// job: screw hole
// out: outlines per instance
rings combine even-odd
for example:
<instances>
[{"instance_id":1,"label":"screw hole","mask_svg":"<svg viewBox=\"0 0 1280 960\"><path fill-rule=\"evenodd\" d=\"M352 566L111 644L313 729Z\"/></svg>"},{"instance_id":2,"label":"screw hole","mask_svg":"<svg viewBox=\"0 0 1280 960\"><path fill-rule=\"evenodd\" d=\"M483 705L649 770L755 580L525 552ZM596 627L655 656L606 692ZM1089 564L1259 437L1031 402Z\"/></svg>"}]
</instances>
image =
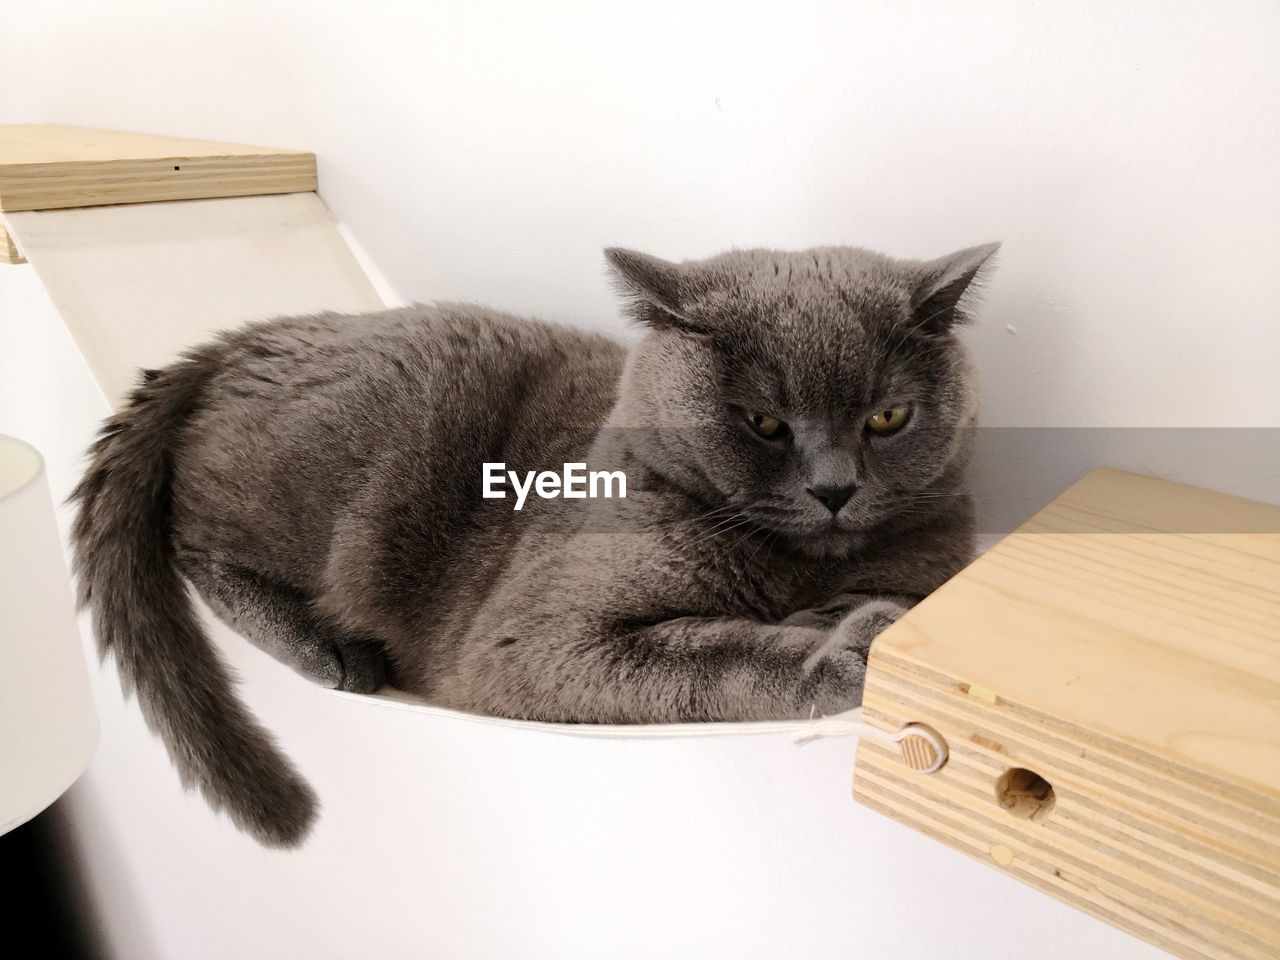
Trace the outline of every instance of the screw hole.
<instances>
[{"instance_id":1,"label":"screw hole","mask_svg":"<svg viewBox=\"0 0 1280 960\"><path fill-rule=\"evenodd\" d=\"M175 165L173 168L174 171L180 171L181 169L180 165Z\"/></svg>"},{"instance_id":2,"label":"screw hole","mask_svg":"<svg viewBox=\"0 0 1280 960\"><path fill-rule=\"evenodd\" d=\"M996 782L996 798L1001 807L1015 816L1026 819L1041 820L1051 812L1056 802L1053 786L1036 772L1024 768L1010 768Z\"/></svg>"}]
</instances>

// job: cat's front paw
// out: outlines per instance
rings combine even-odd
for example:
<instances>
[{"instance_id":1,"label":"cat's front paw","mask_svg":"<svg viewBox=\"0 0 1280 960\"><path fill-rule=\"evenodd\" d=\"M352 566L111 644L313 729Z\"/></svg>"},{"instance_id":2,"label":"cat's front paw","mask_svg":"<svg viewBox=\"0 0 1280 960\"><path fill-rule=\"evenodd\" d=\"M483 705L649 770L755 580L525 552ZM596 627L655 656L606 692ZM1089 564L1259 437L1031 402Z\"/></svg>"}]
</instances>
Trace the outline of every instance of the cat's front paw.
<instances>
[{"instance_id":1,"label":"cat's front paw","mask_svg":"<svg viewBox=\"0 0 1280 960\"><path fill-rule=\"evenodd\" d=\"M386 655L380 644L349 641L336 643L334 647L341 670L340 678L332 687L346 691L366 694L375 692L386 682L388 665Z\"/></svg>"},{"instance_id":2,"label":"cat's front paw","mask_svg":"<svg viewBox=\"0 0 1280 960\"><path fill-rule=\"evenodd\" d=\"M903 615L907 608L893 601L878 599L863 604L848 614L828 632L826 639L810 654L804 665L806 675L810 678L813 706L820 712L826 713L850 708L860 703L868 652L874 638Z\"/></svg>"},{"instance_id":3,"label":"cat's front paw","mask_svg":"<svg viewBox=\"0 0 1280 960\"><path fill-rule=\"evenodd\" d=\"M871 644L875 637L905 614L908 608L896 602L885 599L876 599L866 603L847 614L833 630L832 642L856 650L865 662Z\"/></svg>"}]
</instances>

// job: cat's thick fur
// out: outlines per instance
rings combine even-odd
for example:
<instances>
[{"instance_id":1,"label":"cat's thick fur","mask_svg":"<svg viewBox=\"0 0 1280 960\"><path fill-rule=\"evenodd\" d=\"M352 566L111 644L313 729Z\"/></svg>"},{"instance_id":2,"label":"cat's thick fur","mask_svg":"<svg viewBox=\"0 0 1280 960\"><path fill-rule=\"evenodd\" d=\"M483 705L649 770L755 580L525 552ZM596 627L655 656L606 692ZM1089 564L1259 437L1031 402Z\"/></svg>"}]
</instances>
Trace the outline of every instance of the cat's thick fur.
<instances>
[{"instance_id":1,"label":"cat's thick fur","mask_svg":"<svg viewBox=\"0 0 1280 960\"><path fill-rule=\"evenodd\" d=\"M611 723L777 718L836 712L858 703L868 645L878 630L968 562L972 545L971 509L959 486L974 403L968 360L954 333L964 293L996 248L990 244L929 262L899 261L852 247L793 252L741 251L678 265L618 249L607 255L644 335L630 352L608 339L469 306L420 306L357 317L326 315L273 320L228 333L145 378L93 447L91 464L77 491L76 568L101 649L110 651L185 780L265 844L292 846L304 838L318 806L310 788L235 696L231 679L202 630L185 581L244 636L322 684L369 692L384 679L442 705L509 717ZM560 469L565 462L605 462L629 477L626 501L530 500L523 510L480 496L482 463L501 461L521 470ZM876 436L864 427L869 414L896 403L910 405L910 421L894 436ZM765 440L751 429L753 414L786 421L786 434Z\"/></svg>"}]
</instances>

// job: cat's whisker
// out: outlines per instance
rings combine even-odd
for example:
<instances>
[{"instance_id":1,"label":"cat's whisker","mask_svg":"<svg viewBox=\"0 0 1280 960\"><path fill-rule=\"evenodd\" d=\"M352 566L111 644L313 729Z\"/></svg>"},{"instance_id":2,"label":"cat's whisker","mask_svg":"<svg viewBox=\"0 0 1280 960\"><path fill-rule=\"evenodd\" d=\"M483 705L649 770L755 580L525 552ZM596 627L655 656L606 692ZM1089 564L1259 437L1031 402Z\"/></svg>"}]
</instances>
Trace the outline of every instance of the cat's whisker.
<instances>
[{"instance_id":1,"label":"cat's whisker","mask_svg":"<svg viewBox=\"0 0 1280 960\"><path fill-rule=\"evenodd\" d=\"M779 535L776 530L768 530L765 535L752 553L748 561L748 565L754 563L755 559L761 548L770 543L775 537ZM771 546L768 552L767 550L763 561L767 564L772 548Z\"/></svg>"},{"instance_id":2,"label":"cat's whisker","mask_svg":"<svg viewBox=\"0 0 1280 960\"><path fill-rule=\"evenodd\" d=\"M725 535L736 530L745 525L753 524L753 522L749 517L743 516L736 517L736 522L732 522L727 525L722 524L706 534L690 543L690 547L696 546L716 537Z\"/></svg>"},{"instance_id":3,"label":"cat's whisker","mask_svg":"<svg viewBox=\"0 0 1280 960\"><path fill-rule=\"evenodd\" d=\"M714 535L719 532L722 528L735 524L744 518L740 514L736 513L725 517L717 518L708 528L703 530L700 535L692 542L696 543L708 536Z\"/></svg>"},{"instance_id":4,"label":"cat's whisker","mask_svg":"<svg viewBox=\"0 0 1280 960\"><path fill-rule=\"evenodd\" d=\"M732 512L737 512L735 506L731 504L727 504L712 509L702 514L681 521L688 525L692 525L704 522L717 516Z\"/></svg>"}]
</instances>

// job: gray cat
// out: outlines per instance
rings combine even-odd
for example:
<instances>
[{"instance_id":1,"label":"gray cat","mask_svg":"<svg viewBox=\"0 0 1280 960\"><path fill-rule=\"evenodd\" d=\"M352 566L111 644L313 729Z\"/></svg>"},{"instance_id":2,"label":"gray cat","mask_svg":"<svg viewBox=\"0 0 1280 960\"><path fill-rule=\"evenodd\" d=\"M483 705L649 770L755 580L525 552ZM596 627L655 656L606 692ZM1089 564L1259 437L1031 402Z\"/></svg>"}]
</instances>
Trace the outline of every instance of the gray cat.
<instances>
[{"instance_id":1,"label":"gray cat","mask_svg":"<svg viewBox=\"0 0 1280 960\"><path fill-rule=\"evenodd\" d=\"M621 723L785 718L837 712L859 703L868 648L876 633L969 561L974 522L960 483L975 406L970 365L953 329L965 318L960 301L998 246L992 243L929 262L900 261L860 249L835 247L792 253L752 249L679 265L616 248L606 254L643 337L631 350L605 338L464 305L419 306L356 317L321 315L264 321L221 336L146 378L104 428L76 494L75 567L101 650L110 652L186 782L264 844L292 847L304 838L318 810L315 794L235 695L231 678L200 626L184 577L221 618L254 643L323 685L364 693L388 680L439 705L496 715L549 721ZM604 463L627 477L626 499L512 501L481 496L482 465L496 461L521 470L557 469L570 462Z\"/></svg>"}]
</instances>

